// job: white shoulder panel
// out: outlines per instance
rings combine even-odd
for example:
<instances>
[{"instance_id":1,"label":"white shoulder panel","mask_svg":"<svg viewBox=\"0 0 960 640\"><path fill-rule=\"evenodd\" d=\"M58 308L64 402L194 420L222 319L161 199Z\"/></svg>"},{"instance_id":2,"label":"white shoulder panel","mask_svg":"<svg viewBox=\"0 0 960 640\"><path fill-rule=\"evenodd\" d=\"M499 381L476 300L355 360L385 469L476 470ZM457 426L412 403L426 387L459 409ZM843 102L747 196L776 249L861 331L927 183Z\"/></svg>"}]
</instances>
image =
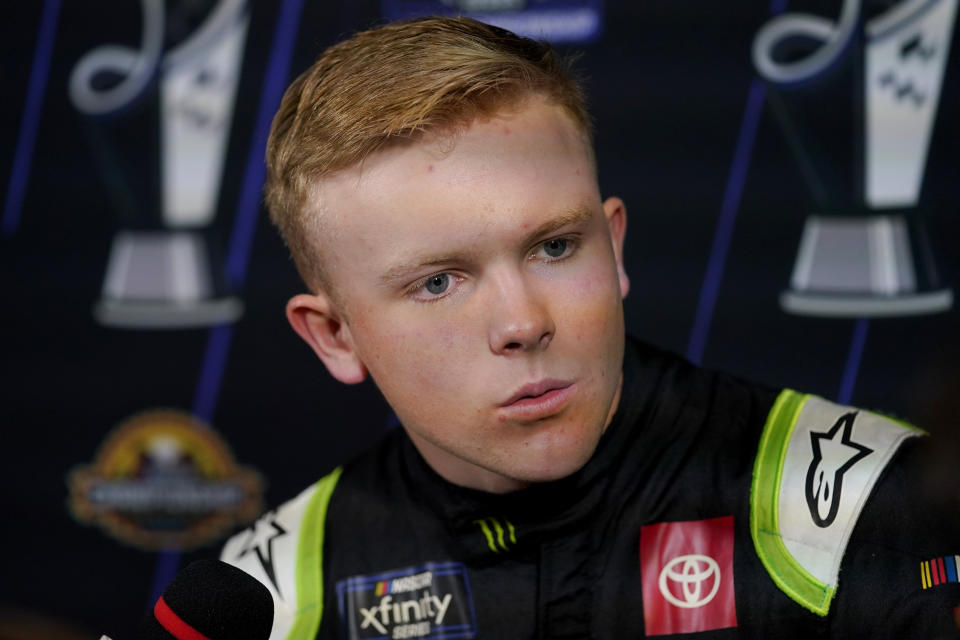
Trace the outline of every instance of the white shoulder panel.
<instances>
[{"instance_id":1,"label":"white shoulder panel","mask_svg":"<svg viewBox=\"0 0 960 640\"><path fill-rule=\"evenodd\" d=\"M296 574L299 542L301 537L305 511L316 489L315 484L275 511L268 512L249 528L235 535L228 540L221 553L221 560L234 565L250 574L266 586L274 599L274 619L270 640L281 640L287 637L296 619L298 598Z\"/></svg>"},{"instance_id":2,"label":"white shoulder panel","mask_svg":"<svg viewBox=\"0 0 960 640\"><path fill-rule=\"evenodd\" d=\"M793 557L817 579L828 584L835 584L845 546L877 479L902 441L915 433L891 420L869 412L851 409L811 396L804 405L788 444L780 487L779 513L780 529L785 545Z\"/></svg>"},{"instance_id":3,"label":"white shoulder panel","mask_svg":"<svg viewBox=\"0 0 960 640\"><path fill-rule=\"evenodd\" d=\"M751 530L757 552L774 581L794 600L820 615L826 615L837 586L841 562L853 529L882 472L903 441L923 432L908 425L874 413L836 404L821 398L784 390L767 419L755 467L751 500Z\"/></svg>"}]
</instances>

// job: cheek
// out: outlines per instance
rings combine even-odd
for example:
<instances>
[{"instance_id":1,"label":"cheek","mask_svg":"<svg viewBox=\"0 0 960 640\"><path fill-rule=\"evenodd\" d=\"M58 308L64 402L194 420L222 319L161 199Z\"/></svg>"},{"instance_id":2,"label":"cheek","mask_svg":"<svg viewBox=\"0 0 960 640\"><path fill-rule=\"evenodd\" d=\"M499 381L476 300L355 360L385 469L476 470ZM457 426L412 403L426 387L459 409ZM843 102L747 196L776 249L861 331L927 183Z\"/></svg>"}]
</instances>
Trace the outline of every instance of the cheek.
<instances>
[{"instance_id":1,"label":"cheek","mask_svg":"<svg viewBox=\"0 0 960 640\"><path fill-rule=\"evenodd\" d=\"M405 393L435 396L437 392L454 388L457 380L462 379L463 371L471 360L466 354L466 332L462 326L444 322L430 322L393 316L393 321L382 327L383 331L371 336L369 344L374 349L369 355L368 367L376 380L394 382L391 386L406 389Z\"/></svg>"},{"instance_id":2,"label":"cheek","mask_svg":"<svg viewBox=\"0 0 960 640\"><path fill-rule=\"evenodd\" d=\"M573 293L580 299L596 301L609 297L613 290L611 286L613 281L610 270L599 267L595 267L580 274L572 284Z\"/></svg>"},{"instance_id":3,"label":"cheek","mask_svg":"<svg viewBox=\"0 0 960 640\"><path fill-rule=\"evenodd\" d=\"M579 334L591 334L606 333L622 314L616 270L607 265L596 265L578 273L576 278L568 281L571 305L566 315L575 317Z\"/></svg>"}]
</instances>

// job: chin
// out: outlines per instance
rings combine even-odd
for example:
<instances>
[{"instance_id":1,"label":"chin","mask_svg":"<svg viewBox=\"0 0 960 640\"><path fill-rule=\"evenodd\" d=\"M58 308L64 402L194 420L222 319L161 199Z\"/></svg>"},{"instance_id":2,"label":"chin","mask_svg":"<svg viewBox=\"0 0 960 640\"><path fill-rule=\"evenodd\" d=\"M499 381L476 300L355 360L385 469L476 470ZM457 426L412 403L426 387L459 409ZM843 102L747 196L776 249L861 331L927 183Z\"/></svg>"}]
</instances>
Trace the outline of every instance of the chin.
<instances>
[{"instance_id":1,"label":"chin","mask_svg":"<svg viewBox=\"0 0 960 640\"><path fill-rule=\"evenodd\" d=\"M531 460L519 468L515 468L511 475L518 480L528 483L541 483L559 480L579 471L591 458L596 446L595 442L589 447L577 447L567 450L559 451L547 450L535 460Z\"/></svg>"}]
</instances>

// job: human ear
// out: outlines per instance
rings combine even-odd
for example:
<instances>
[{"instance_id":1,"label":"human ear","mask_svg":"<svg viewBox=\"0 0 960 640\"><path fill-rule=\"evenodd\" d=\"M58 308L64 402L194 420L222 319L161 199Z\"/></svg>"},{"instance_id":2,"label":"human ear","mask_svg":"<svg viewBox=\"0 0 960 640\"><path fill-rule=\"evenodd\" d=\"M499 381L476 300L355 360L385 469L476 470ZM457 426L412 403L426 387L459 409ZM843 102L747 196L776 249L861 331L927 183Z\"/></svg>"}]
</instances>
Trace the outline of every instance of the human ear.
<instances>
[{"instance_id":1,"label":"human ear","mask_svg":"<svg viewBox=\"0 0 960 640\"><path fill-rule=\"evenodd\" d=\"M627 214L624 202L620 198L612 197L605 200L602 205L609 229L610 236L617 268L621 293L621 297L625 298L629 291L630 286L629 279L624 269L623 256L623 247L627 223Z\"/></svg>"},{"instance_id":2,"label":"human ear","mask_svg":"<svg viewBox=\"0 0 960 640\"><path fill-rule=\"evenodd\" d=\"M291 326L297 333L314 351L334 378L346 384L354 384L364 381L368 372L356 352L349 326L336 311L328 295L322 292L315 294L300 294L290 299L286 307L286 316Z\"/></svg>"}]
</instances>

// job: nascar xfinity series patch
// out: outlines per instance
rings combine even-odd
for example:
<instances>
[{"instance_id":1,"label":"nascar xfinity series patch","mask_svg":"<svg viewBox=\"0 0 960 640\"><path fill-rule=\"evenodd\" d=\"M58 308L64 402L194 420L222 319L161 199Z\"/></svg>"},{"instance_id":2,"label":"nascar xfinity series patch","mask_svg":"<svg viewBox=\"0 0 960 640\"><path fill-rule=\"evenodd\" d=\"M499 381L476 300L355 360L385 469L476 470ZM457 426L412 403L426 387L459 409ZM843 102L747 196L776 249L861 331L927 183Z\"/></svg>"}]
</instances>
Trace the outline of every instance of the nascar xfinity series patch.
<instances>
[{"instance_id":1,"label":"nascar xfinity series patch","mask_svg":"<svg viewBox=\"0 0 960 640\"><path fill-rule=\"evenodd\" d=\"M428 563L427 564L370 575L353 576L336 584L340 615L345 636L351 640L393 639L412 638L427 640L438 638L475 638L477 633L475 612L466 569L460 562Z\"/></svg>"}]
</instances>

